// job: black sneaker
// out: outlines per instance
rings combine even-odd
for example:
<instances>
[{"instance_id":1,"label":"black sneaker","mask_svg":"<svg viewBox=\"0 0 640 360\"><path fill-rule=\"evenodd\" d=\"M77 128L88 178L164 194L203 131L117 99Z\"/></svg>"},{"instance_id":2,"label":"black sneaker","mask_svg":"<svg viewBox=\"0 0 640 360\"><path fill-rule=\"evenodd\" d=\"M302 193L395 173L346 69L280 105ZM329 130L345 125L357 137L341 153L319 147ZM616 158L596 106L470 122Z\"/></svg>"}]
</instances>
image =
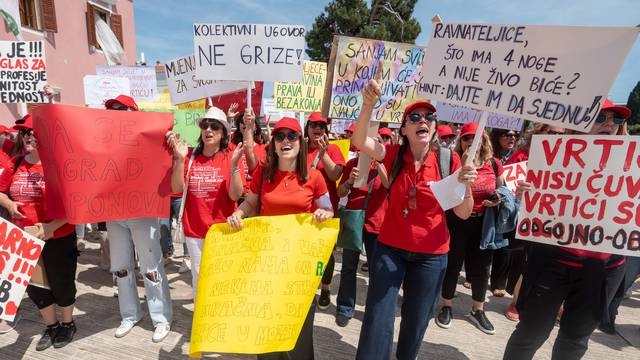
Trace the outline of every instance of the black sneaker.
<instances>
[{"instance_id":1,"label":"black sneaker","mask_svg":"<svg viewBox=\"0 0 640 360\"><path fill-rule=\"evenodd\" d=\"M323 310L327 309L330 305L330 290L328 289L322 289L321 292L320 296L317 301L319 309Z\"/></svg>"},{"instance_id":2,"label":"black sneaker","mask_svg":"<svg viewBox=\"0 0 640 360\"><path fill-rule=\"evenodd\" d=\"M56 324L47 326L38 342L36 346L36 351L42 351L52 346L57 336L60 326L57 322Z\"/></svg>"},{"instance_id":3,"label":"black sneaker","mask_svg":"<svg viewBox=\"0 0 640 360\"><path fill-rule=\"evenodd\" d=\"M340 327L345 327L349 324L350 320L350 318L346 316L341 314L337 314L335 320L336 324Z\"/></svg>"},{"instance_id":4,"label":"black sneaker","mask_svg":"<svg viewBox=\"0 0 640 360\"><path fill-rule=\"evenodd\" d=\"M435 320L436 324L440 327L446 329L450 328L452 320L452 308L448 306L443 306L440 312L437 316Z\"/></svg>"},{"instance_id":5,"label":"black sneaker","mask_svg":"<svg viewBox=\"0 0 640 360\"><path fill-rule=\"evenodd\" d=\"M77 330L74 322L69 323L61 323L58 329L58 332L53 344L54 348L61 348L67 345L72 341L73 337Z\"/></svg>"},{"instance_id":6,"label":"black sneaker","mask_svg":"<svg viewBox=\"0 0 640 360\"><path fill-rule=\"evenodd\" d=\"M491 335L495 334L495 330L492 324L488 319L485 314L483 310L473 310L469 313L468 317L475 326L483 332Z\"/></svg>"},{"instance_id":7,"label":"black sneaker","mask_svg":"<svg viewBox=\"0 0 640 360\"><path fill-rule=\"evenodd\" d=\"M615 325L614 323L601 323L598 328L601 332L611 335L615 335L616 334Z\"/></svg>"}]
</instances>

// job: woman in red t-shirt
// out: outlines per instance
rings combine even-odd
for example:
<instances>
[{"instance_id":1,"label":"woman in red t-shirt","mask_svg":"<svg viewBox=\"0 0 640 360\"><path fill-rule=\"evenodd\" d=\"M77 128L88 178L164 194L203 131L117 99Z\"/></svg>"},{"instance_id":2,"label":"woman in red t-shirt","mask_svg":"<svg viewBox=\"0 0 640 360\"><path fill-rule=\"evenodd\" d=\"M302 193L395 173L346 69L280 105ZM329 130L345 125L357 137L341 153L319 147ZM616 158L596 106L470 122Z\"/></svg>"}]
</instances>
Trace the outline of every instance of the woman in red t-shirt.
<instances>
[{"instance_id":1,"label":"woman in red t-shirt","mask_svg":"<svg viewBox=\"0 0 640 360\"><path fill-rule=\"evenodd\" d=\"M308 147L307 162L310 167L317 169L321 172L327 186L334 214L337 211L340 199L337 193L336 183L341 176L345 165L345 160L338 146L334 144L329 144L328 133L328 120L322 117L320 112L314 112L309 115L305 129L305 136L308 140ZM332 254L326 268L321 281L321 294L318 300L318 307L323 310L328 308L330 304L330 286L333 275L335 260Z\"/></svg>"},{"instance_id":2,"label":"woman in red t-shirt","mask_svg":"<svg viewBox=\"0 0 640 360\"><path fill-rule=\"evenodd\" d=\"M229 215L236 209L236 201L242 196L244 186L243 182L244 172L239 166L239 160L243 152L242 142L231 152L228 141L229 128L225 114L220 108L210 107L204 117L198 119L197 123L201 130L197 148L188 148L186 140L181 140L180 135L169 132L167 136L168 146L173 149L172 192L181 193L186 189L187 193L183 204L184 210L182 220L185 238L191 260L192 288L195 299L204 239L210 226L216 223L224 222Z\"/></svg>"},{"instance_id":3,"label":"woman in red t-shirt","mask_svg":"<svg viewBox=\"0 0 640 360\"><path fill-rule=\"evenodd\" d=\"M413 359L417 356L428 322L432 315L446 269L449 246L449 235L444 212L431 189L431 183L441 179L439 166L438 151L432 151L437 145L435 106L425 101L414 102L404 109L400 131L403 145L382 145L377 140L366 135L373 110L381 95L380 86L376 80L371 80L363 90L363 103L351 142L364 153L376 160L381 161L390 172L390 195L388 208L381 228L373 261L369 265L371 276L367 297L365 313L356 358L361 360L378 359L390 359L392 355L394 326L398 293L402 285L403 291L402 317L396 355L400 359ZM473 165L465 165L458 174L457 179L465 185L466 193L461 204L452 209L462 219L469 218L474 203L470 186L477 174ZM453 173L461 167L459 155L452 153L449 170Z\"/></svg>"},{"instance_id":4,"label":"woman in red t-shirt","mask_svg":"<svg viewBox=\"0 0 640 360\"><path fill-rule=\"evenodd\" d=\"M75 226L67 223L65 219L47 220L45 213L45 203L46 189L43 170L38 151L38 142L33 132L33 127L30 119L18 126L26 155L15 157L12 161L11 167L5 170L0 177L0 204L9 211L13 223L21 228L32 227L35 232L35 236L46 241L41 256L49 285L48 289L30 283L27 288L27 294L38 308L46 326L43 334L36 345L36 350L41 351L51 346L59 348L71 342L76 331L76 327L72 317L76 295L75 279L78 253L76 246ZM61 322L59 322L56 313L58 307L61 313Z\"/></svg>"},{"instance_id":5,"label":"woman in red t-shirt","mask_svg":"<svg viewBox=\"0 0 640 360\"><path fill-rule=\"evenodd\" d=\"M461 219L453 213L447 213L447 223L451 237L451 246L448 256L447 269L442 288L443 301L441 310L436 319L436 324L442 328L449 328L452 321L452 302L455 294L457 282L463 263L465 267L466 277L471 283L473 305L468 317L480 330L488 334L496 333L494 327L484 313L485 294L488 286L493 250L480 248L485 207L497 206L500 202L496 192L496 187L504 185L502 165L499 160L493 158L493 150L488 136L483 130L482 139L474 161L478 174L476 180L471 186L472 196L474 200L473 211L468 219ZM454 150L460 156L470 148L479 123L467 123L461 129L461 134Z\"/></svg>"},{"instance_id":6,"label":"woman in red t-shirt","mask_svg":"<svg viewBox=\"0 0 640 360\"><path fill-rule=\"evenodd\" d=\"M227 220L230 226L237 230L242 230L242 218L255 214L261 216L272 216L303 213L313 213L313 220L320 222L332 218L334 214L326 185L319 171L307 166L306 144L302 139L301 127L296 119L284 117L274 127L265 164L259 165L254 174L249 193L245 200L233 214ZM305 360L314 358L313 344L313 331L314 305L312 304L294 349L284 353L258 355L258 359L300 359ZM260 200L260 208L258 209L258 196Z\"/></svg>"},{"instance_id":7,"label":"woman in red t-shirt","mask_svg":"<svg viewBox=\"0 0 640 360\"><path fill-rule=\"evenodd\" d=\"M259 120L256 118L252 108L240 113L236 112L239 104L233 103L230 107L227 113L227 117L230 122L233 121L235 125L235 131L231 134L230 145L231 150L234 150L237 145L242 142L244 151L239 163L246 175L245 194L249 191L248 187L251 181L251 175L255 170L259 163L264 162L266 154L267 138L260 128Z\"/></svg>"}]
</instances>

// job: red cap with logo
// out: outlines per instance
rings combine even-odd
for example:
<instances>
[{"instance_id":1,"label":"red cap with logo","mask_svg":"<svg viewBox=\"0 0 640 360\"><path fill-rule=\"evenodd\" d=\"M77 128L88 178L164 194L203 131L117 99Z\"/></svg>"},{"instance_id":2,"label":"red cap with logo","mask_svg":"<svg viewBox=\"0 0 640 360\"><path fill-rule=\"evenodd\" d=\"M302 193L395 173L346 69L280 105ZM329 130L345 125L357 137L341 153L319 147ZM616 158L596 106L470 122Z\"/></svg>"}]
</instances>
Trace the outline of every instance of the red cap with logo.
<instances>
[{"instance_id":1,"label":"red cap with logo","mask_svg":"<svg viewBox=\"0 0 640 360\"><path fill-rule=\"evenodd\" d=\"M424 101L418 101L408 105L405 109L402 118L403 125L406 121L407 117L409 113L417 108L424 107L434 113L437 111L434 105L428 102Z\"/></svg>"},{"instance_id":2,"label":"red cap with logo","mask_svg":"<svg viewBox=\"0 0 640 360\"><path fill-rule=\"evenodd\" d=\"M392 137L392 133L391 129L387 128L381 128L378 130L378 134L381 136L385 136Z\"/></svg>"},{"instance_id":3,"label":"red cap with logo","mask_svg":"<svg viewBox=\"0 0 640 360\"><path fill-rule=\"evenodd\" d=\"M628 119L631 115L632 113L630 109L625 106L621 105L615 105L611 100L607 99L606 99L601 108L601 112L603 110L608 110L612 111L621 117L625 119Z\"/></svg>"},{"instance_id":4,"label":"red cap with logo","mask_svg":"<svg viewBox=\"0 0 640 360\"><path fill-rule=\"evenodd\" d=\"M324 118L322 117L320 112L314 112L310 114L307 120L309 121L307 122L315 122L328 123L328 122L327 118Z\"/></svg>"},{"instance_id":5,"label":"red cap with logo","mask_svg":"<svg viewBox=\"0 0 640 360\"><path fill-rule=\"evenodd\" d=\"M455 135L453 132L453 131L450 126L446 125L439 125L437 128L438 135L439 137L443 137Z\"/></svg>"},{"instance_id":6,"label":"red cap with logo","mask_svg":"<svg viewBox=\"0 0 640 360\"><path fill-rule=\"evenodd\" d=\"M125 95L119 95L114 99L110 99L105 102L105 105L106 109L111 109L114 104L118 103L127 107L136 110L134 111L139 111L138 105L136 103L132 97Z\"/></svg>"},{"instance_id":7,"label":"red cap with logo","mask_svg":"<svg viewBox=\"0 0 640 360\"><path fill-rule=\"evenodd\" d=\"M284 129L288 129L298 133L302 133L302 130L298 120L288 117L282 117L276 124L273 129L273 133L275 133L280 130Z\"/></svg>"}]
</instances>

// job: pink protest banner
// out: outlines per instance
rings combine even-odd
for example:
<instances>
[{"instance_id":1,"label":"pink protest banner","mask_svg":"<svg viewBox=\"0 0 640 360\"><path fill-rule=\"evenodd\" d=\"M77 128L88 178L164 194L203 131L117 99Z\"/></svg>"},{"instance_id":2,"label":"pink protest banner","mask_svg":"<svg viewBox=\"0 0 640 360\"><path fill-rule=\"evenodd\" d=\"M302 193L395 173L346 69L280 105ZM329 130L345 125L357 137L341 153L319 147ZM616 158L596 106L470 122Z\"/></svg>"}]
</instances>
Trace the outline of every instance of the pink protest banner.
<instances>
[{"instance_id":1,"label":"pink protest banner","mask_svg":"<svg viewBox=\"0 0 640 360\"><path fill-rule=\"evenodd\" d=\"M503 166L504 171L505 183L506 187L510 190L515 193L516 188L517 184L521 181L525 181L527 172L527 161L523 161L525 162L521 162Z\"/></svg>"},{"instance_id":2,"label":"pink protest banner","mask_svg":"<svg viewBox=\"0 0 640 360\"><path fill-rule=\"evenodd\" d=\"M25 291L45 243L24 231L5 219L0 218L0 319L13 321Z\"/></svg>"},{"instance_id":3,"label":"pink protest banner","mask_svg":"<svg viewBox=\"0 0 640 360\"><path fill-rule=\"evenodd\" d=\"M640 257L640 138L629 136L603 136L596 135L571 137L559 136L533 136L526 180L532 184L534 190L524 193L518 217L517 237L526 240L577 249Z\"/></svg>"},{"instance_id":4,"label":"pink protest banner","mask_svg":"<svg viewBox=\"0 0 640 360\"><path fill-rule=\"evenodd\" d=\"M63 105L44 105L34 110L34 129L39 142L39 151L43 164L47 186L46 206L47 216L52 219L65 219L74 224L81 224L141 217L166 217L169 211L170 180L172 157L165 143L165 134L173 126L173 114L166 113L102 110Z\"/></svg>"}]
</instances>

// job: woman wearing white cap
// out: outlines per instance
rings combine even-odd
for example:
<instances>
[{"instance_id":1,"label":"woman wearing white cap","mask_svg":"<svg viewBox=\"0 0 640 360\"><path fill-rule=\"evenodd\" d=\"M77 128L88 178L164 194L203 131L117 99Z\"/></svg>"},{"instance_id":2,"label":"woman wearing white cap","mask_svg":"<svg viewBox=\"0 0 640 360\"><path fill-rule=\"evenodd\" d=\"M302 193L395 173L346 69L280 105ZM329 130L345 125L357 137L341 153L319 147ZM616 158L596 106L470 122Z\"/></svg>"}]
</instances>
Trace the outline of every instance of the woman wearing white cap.
<instances>
[{"instance_id":1,"label":"woman wearing white cap","mask_svg":"<svg viewBox=\"0 0 640 360\"><path fill-rule=\"evenodd\" d=\"M236 208L236 202L243 194L243 181L245 177L242 168L237 165L243 151L243 146L240 142L233 152L229 149L229 126L224 112L216 107L211 107L202 118L197 119L197 123L201 130L197 148L188 149L186 140L181 140L180 135L172 132L167 133L167 141L169 146L173 151L172 191L177 194L186 191L183 204L184 210L182 219L185 237L191 259L192 283L194 298L198 279L201 258L205 235L211 225L226 221Z\"/></svg>"}]
</instances>

